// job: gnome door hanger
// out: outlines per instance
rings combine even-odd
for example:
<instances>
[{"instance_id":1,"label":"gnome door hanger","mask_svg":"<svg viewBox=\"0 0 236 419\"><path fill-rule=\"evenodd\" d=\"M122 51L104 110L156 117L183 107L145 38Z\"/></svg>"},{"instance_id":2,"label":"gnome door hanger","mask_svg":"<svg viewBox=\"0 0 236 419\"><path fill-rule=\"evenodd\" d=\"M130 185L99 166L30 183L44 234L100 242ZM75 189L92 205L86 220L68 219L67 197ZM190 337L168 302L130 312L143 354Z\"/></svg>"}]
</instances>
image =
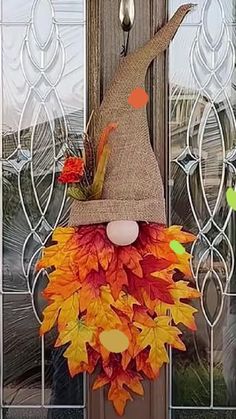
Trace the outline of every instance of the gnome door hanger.
<instances>
[{"instance_id":1,"label":"gnome door hanger","mask_svg":"<svg viewBox=\"0 0 236 419\"><path fill-rule=\"evenodd\" d=\"M93 386L94 390L106 385L108 399L112 402L118 415L123 415L127 402L137 395L143 396L142 380L155 380L162 365L168 361L167 345L186 351L178 324L193 330L197 329L193 318L196 309L182 301L199 297L199 293L189 285L188 279L191 275L189 263L190 256L182 244L195 241L194 235L183 231L181 226L166 227L165 207L163 187L158 164L150 143L146 111L148 97L144 89L144 82L147 69L154 58L166 49L182 21L193 5L189 4L181 6L167 24L145 45L123 59L99 110L94 116L96 129L94 138L84 133L84 150L80 156L68 155L58 181L68 184L68 195L73 198L68 227L57 228L53 235L53 246L44 249L42 257L38 264L38 269L49 269L49 281L44 293L49 305L45 308L40 333L44 334L54 327L58 328L55 347L61 347L68 366L68 374L73 377L82 372L94 373L96 377Z\"/></svg>"}]
</instances>

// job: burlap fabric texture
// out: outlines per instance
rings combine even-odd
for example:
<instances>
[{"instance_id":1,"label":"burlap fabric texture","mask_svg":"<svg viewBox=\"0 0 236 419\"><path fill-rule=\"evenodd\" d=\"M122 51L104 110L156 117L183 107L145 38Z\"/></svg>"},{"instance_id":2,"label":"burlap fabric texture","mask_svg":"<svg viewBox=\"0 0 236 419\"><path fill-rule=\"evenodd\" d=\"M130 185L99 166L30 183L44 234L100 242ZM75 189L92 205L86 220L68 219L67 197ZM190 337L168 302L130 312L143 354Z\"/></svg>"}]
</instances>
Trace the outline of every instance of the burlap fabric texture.
<instances>
[{"instance_id":1,"label":"burlap fabric texture","mask_svg":"<svg viewBox=\"0 0 236 419\"><path fill-rule=\"evenodd\" d=\"M105 180L102 199L98 200L84 201L73 200L69 221L70 226L86 225L121 220L131 220L161 223L166 223L163 185L158 164L150 143L146 107L138 110L129 105L128 98L132 91L138 87L144 88L145 76L150 63L162 52L166 49L185 16L191 8L191 3L180 7L166 25L158 31L154 37L141 48L121 60L120 66L96 116L96 138L98 138L103 129L110 123L118 123L118 128L109 136L109 142L111 149Z\"/></svg>"}]
</instances>

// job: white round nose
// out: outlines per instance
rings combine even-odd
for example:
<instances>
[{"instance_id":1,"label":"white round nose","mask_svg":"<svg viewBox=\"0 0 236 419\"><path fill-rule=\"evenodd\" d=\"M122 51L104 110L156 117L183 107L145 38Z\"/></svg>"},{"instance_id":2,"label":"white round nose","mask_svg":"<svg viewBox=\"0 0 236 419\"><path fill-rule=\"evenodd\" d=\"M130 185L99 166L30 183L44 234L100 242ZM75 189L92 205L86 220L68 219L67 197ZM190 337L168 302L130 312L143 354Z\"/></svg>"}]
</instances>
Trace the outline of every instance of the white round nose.
<instances>
[{"instance_id":1,"label":"white round nose","mask_svg":"<svg viewBox=\"0 0 236 419\"><path fill-rule=\"evenodd\" d=\"M124 246L132 244L137 239L139 232L139 226L137 222L135 221L123 220L119 220L121 221L113 221L108 223L106 229L107 235L109 239L113 244L121 246Z\"/></svg>"}]
</instances>

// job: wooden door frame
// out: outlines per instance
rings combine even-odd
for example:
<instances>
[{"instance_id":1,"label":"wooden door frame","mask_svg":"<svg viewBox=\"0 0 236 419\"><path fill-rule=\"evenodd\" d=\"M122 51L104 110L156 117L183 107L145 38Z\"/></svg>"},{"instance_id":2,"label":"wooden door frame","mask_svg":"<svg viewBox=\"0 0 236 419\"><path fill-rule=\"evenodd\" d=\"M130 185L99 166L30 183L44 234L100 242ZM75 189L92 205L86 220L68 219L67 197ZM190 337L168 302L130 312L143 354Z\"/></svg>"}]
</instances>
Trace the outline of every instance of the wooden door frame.
<instances>
[{"instance_id":1,"label":"wooden door frame","mask_svg":"<svg viewBox=\"0 0 236 419\"><path fill-rule=\"evenodd\" d=\"M87 115L90 115L91 111L98 109L108 85L111 80L118 65L123 36L118 17L119 0L86 0L87 8L87 39ZM166 200L168 205L167 181L168 177L168 156L167 103L167 85L166 58L163 53L151 66L147 76L147 87L150 97L148 112L151 141L158 160L166 191ZM168 419L168 382L166 368L162 368L159 379L151 383L145 382L146 397L141 402L137 402L138 397L131 403L122 419L130 419L137 418L137 413L141 408L143 419ZM135 0L136 16L139 20L131 31L130 49L133 50L150 38L166 20L166 0ZM87 419L114 419L118 417L110 408L106 399L106 390L102 389L94 391L90 390L93 377L87 377Z\"/></svg>"}]
</instances>

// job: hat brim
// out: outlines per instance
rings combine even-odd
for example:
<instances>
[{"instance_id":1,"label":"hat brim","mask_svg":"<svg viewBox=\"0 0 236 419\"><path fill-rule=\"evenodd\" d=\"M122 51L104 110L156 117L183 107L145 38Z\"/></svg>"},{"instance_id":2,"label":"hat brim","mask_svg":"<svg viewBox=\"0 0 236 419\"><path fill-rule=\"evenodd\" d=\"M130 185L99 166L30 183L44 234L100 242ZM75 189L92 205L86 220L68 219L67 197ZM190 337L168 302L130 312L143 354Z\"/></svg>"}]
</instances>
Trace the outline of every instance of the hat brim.
<instances>
[{"instance_id":1,"label":"hat brim","mask_svg":"<svg viewBox=\"0 0 236 419\"><path fill-rule=\"evenodd\" d=\"M162 224L166 224L165 208L164 203L164 198L161 203L154 199L132 200L117 200L101 199L103 200L79 201L73 201L70 214L69 222L69 226L77 226L104 223L121 220L130 220L139 221L154 222Z\"/></svg>"}]
</instances>

